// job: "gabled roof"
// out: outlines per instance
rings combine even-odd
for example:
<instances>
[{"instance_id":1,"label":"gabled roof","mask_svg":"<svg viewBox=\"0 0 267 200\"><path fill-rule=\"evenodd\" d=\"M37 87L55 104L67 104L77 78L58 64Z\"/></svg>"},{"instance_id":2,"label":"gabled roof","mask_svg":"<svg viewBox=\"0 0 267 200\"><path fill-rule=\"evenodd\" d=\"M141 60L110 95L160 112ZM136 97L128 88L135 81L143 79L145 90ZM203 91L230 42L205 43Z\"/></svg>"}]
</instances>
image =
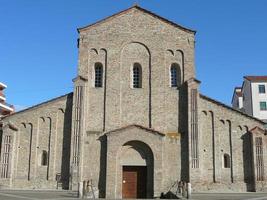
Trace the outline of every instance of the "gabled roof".
<instances>
[{"instance_id":1,"label":"gabled roof","mask_svg":"<svg viewBox=\"0 0 267 200\"><path fill-rule=\"evenodd\" d=\"M129 8L112 15L94 23L86 26L84 27L78 28L77 30L80 34L80 32L96 25L98 25L109 20L113 19L113 18L129 12L130 11L134 9L136 9L150 15L167 23L177 28L179 28L187 32L195 34L197 32L194 30L192 30L184 27L178 24L160 16L152 12L141 7L137 5L135 5Z\"/></svg>"},{"instance_id":2,"label":"gabled roof","mask_svg":"<svg viewBox=\"0 0 267 200\"><path fill-rule=\"evenodd\" d=\"M267 76L244 76L244 79L246 79L252 82L267 82Z\"/></svg>"},{"instance_id":3,"label":"gabled roof","mask_svg":"<svg viewBox=\"0 0 267 200\"><path fill-rule=\"evenodd\" d=\"M219 106L221 106L227 109L240 114L246 117L254 120L264 125L265 123L265 122L257 118L252 116L240 111L240 110L235 109L229 106L218 101L206 96L202 94L199 94L200 98L204 99L213 103Z\"/></svg>"},{"instance_id":4,"label":"gabled roof","mask_svg":"<svg viewBox=\"0 0 267 200\"><path fill-rule=\"evenodd\" d=\"M130 124L132 125L128 125L114 130L108 131L104 134L109 134L115 132L121 131L125 129L136 127L137 128L142 129L146 131L151 132L158 135L163 136L165 136L165 134L163 133L150 128L145 127L140 125L134 124Z\"/></svg>"},{"instance_id":5,"label":"gabled roof","mask_svg":"<svg viewBox=\"0 0 267 200\"><path fill-rule=\"evenodd\" d=\"M64 95L57 97L41 103L36 105L34 105L25 109L21 110L17 112L15 112L2 118L2 119L9 118L11 116L16 115L20 113L26 112L26 111L34 109L42 106L47 104L58 100L62 98L64 98L68 96L71 96L72 98L73 92L69 92L71 93L68 93Z\"/></svg>"},{"instance_id":6,"label":"gabled roof","mask_svg":"<svg viewBox=\"0 0 267 200\"><path fill-rule=\"evenodd\" d=\"M252 134L255 133L261 133L265 135L267 135L267 131L265 128L265 130L257 126L255 126L255 127L250 130L249 130Z\"/></svg>"}]
</instances>

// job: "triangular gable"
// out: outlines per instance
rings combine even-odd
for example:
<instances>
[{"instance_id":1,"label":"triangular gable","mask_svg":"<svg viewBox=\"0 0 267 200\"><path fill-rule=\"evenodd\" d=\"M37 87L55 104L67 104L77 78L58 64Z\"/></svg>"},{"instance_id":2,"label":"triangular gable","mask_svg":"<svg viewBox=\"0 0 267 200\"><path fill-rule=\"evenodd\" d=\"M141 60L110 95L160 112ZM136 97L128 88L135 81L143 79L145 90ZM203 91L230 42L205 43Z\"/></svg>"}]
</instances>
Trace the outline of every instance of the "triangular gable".
<instances>
[{"instance_id":1,"label":"triangular gable","mask_svg":"<svg viewBox=\"0 0 267 200\"><path fill-rule=\"evenodd\" d=\"M74 82L80 81L85 82L89 81L88 80L88 79L82 76L78 75L78 76L71 80Z\"/></svg>"},{"instance_id":2,"label":"triangular gable","mask_svg":"<svg viewBox=\"0 0 267 200\"><path fill-rule=\"evenodd\" d=\"M11 123L9 122L5 124L2 129L8 128L14 131L18 131L18 128L14 125Z\"/></svg>"},{"instance_id":3,"label":"triangular gable","mask_svg":"<svg viewBox=\"0 0 267 200\"><path fill-rule=\"evenodd\" d=\"M267 130L265 129L260 128L260 127L257 126L253 128L249 131L253 134L262 134L267 135Z\"/></svg>"},{"instance_id":4,"label":"triangular gable","mask_svg":"<svg viewBox=\"0 0 267 200\"><path fill-rule=\"evenodd\" d=\"M88 25L84 27L78 28L77 30L79 33L84 30L86 30L92 27L100 24L109 20L113 19L115 17L119 16L123 14L125 14L134 9L136 9L156 18L162 21L175 27L183 30L187 32L195 34L197 32L194 30L192 30L184 27L171 21L156 14L137 5L135 5L125 10L119 12L103 19L92 24Z\"/></svg>"},{"instance_id":5,"label":"triangular gable","mask_svg":"<svg viewBox=\"0 0 267 200\"><path fill-rule=\"evenodd\" d=\"M134 128L138 128L152 133L163 137L164 136L166 135L163 133L150 128L145 127L140 125L134 124L130 125L129 125L113 130L103 133L108 135L109 135L109 134L122 131L126 129Z\"/></svg>"}]
</instances>

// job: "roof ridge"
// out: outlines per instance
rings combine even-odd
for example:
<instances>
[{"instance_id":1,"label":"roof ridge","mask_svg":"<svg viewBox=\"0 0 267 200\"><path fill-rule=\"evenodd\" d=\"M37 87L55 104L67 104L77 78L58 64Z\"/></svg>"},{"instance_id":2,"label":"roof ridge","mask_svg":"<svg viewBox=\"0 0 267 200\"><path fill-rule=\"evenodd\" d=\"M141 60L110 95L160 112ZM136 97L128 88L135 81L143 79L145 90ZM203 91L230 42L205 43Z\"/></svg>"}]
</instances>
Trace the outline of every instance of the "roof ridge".
<instances>
[{"instance_id":1,"label":"roof ridge","mask_svg":"<svg viewBox=\"0 0 267 200\"><path fill-rule=\"evenodd\" d=\"M243 78L249 81L255 82L266 81L267 81L267 75L263 75L259 76L255 75L245 75L247 76L243 76Z\"/></svg>"},{"instance_id":2,"label":"roof ridge","mask_svg":"<svg viewBox=\"0 0 267 200\"><path fill-rule=\"evenodd\" d=\"M199 96L202 98L212 102L226 108L238 113L252 119L257 121L261 123L261 124L265 124L265 122L259 119L245 113L231 107L223 103L211 98L200 93Z\"/></svg>"},{"instance_id":3,"label":"roof ridge","mask_svg":"<svg viewBox=\"0 0 267 200\"><path fill-rule=\"evenodd\" d=\"M36 104L25 109L21 110L17 112L15 112L2 118L3 119L7 118L16 114L18 114L29 110L32 109L36 108L43 105L59 99L69 95L71 95L74 93L72 92L68 93L54 98L48 100L40 103L38 104Z\"/></svg>"},{"instance_id":4,"label":"roof ridge","mask_svg":"<svg viewBox=\"0 0 267 200\"><path fill-rule=\"evenodd\" d=\"M163 21L164 21L169 24L179 28L185 31L196 34L196 31L185 27L178 24L165 18L158 15L144 8L143 8L136 4L134 4L134 5L128 8L113 14L104 18L93 23L80 28L77 28L78 33L80 33L81 30L89 28L93 26L101 23L110 19L114 17L122 14L127 12L132 9L135 8L142 11L146 13Z\"/></svg>"}]
</instances>

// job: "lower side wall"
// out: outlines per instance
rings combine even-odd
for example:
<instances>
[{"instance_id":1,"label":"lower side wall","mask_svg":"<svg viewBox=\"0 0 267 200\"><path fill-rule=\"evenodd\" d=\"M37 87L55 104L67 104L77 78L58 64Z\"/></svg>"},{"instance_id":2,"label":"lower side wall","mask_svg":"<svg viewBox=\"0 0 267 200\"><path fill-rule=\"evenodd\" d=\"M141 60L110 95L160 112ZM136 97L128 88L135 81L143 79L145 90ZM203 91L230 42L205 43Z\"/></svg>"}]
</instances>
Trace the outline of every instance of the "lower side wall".
<instances>
[{"instance_id":1,"label":"lower side wall","mask_svg":"<svg viewBox=\"0 0 267 200\"><path fill-rule=\"evenodd\" d=\"M211 182L209 183L199 181L201 182L198 182L192 183L192 188L193 192L217 192L221 193L234 192L255 192L255 186L256 188L256 192L267 192L267 181L259 182L256 183L256 185L242 182L228 183L215 183ZM57 189L61 190L63 188L59 184L57 188L57 182L55 181L47 181L33 180L29 181L25 180L18 180L4 179L0 179L0 189L53 189L53 190ZM166 191L162 191L165 195L168 191L167 190Z\"/></svg>"},{"instance_id":2,"label":"lower side wall","mask_svg":"<svg viewBox=\"0 0 267 200\"><path fill-rule=\"evenodd\" d=\"M243 182L229 183L211 183L203 182L199 182L191 185L194 192L231 192L245 192L252 191L252 186L247 184Z\"/></svg>"},{"instance_id":3,"label":"lower side wall","mask_svg":"<svg viewBox=\"0 0 267 200\"><path fill-rule=\"evenodd\" d=\"M57 182L55 181L49 181L31 180L32 181L24 180L13 180L13 181L9 179L0 179L0 189L57 189L61 190L62 189L61 184L57 186Z\"/></svg>"},{"instance_id":4,"label":"lower side wall","mask_svg":"<svg viewBox=\"0 0 267 200\"><path fill-rule=\"evenodd\" d=\"M223 193L232 192L267 192L267 181L262 181L264 182L257 182L256 185L242 182L228 183L214 183L200 182L193 184L192 185L192 190L195 192L219 192Z\"/></svg>"}]
</instances>

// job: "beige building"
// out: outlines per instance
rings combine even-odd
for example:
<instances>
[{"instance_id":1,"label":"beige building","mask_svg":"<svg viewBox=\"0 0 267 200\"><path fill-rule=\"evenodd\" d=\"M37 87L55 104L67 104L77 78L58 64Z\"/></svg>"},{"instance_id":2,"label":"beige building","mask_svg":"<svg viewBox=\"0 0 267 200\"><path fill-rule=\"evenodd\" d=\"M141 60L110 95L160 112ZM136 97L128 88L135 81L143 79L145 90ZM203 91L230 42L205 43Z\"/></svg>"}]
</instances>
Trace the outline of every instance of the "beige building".
<instances>
[{"instance_id":1,"label":"beige building","mask_svg":"<svg viewBox=\"0 0 267 200\"><path fill-rule=\"evenodd\" d=\"M2 119L1 118L10 114L13 112L14 112L14 106L7 103L6 102L6 96L4 95L4 91L7 87L7 85L1 82L0 83L0 120ZM0 125L1 125L1 121L0 121Z\"/></svg>"},{"instance_id":2,"label":"beige building","mask_svg":"<svg viewBox=\"0 0 267 200\"><path fill-rule=\"evenodd\" d=\"M244 112L250 115L260 119L265 122L267 122L267 76L244 76L244 80L242 86L243 87L236 87L233 94L232 100L232 104L233 108L239 109Z\"/></svg>"},{"instance_id":3,"label":"beige building","mask_svg":"<svg viewBox=\"0 0 267 200\"><path fill-rule=\"evenodd\" d=\"M0 171L0 186L10 188L58 188L77 190L78 182L92 180L95 189L100 197L113 198L150 198L172 193L177 189L170 187L177 181L190 182L194 191L267 191L267 174L264 170L267 166L267 137L261 120L254 118L199 93L200 82L195 78L195 64L194 60L196 32L161 17L138 6L134 6L93 24L79 29L79 50L78 73L74 81L74 92L37 105L4 118L2 149ZM60 180L60 184L55 180Z\"/></svg>"}]
</instances>

